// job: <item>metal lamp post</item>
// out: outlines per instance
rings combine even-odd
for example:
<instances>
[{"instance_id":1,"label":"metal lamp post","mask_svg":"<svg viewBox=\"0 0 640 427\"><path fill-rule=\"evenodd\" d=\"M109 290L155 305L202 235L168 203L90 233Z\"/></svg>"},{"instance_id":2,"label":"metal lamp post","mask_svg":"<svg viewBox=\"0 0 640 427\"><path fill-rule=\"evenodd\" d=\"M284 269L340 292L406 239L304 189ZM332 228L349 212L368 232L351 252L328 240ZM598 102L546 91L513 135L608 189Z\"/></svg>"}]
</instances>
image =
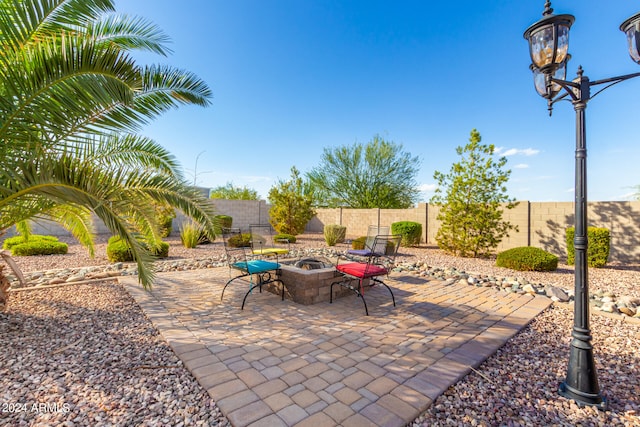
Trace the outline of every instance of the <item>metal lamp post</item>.
<instances>
[{"instance_id":1,"label":"metal lamp post","mask_svg":"<svg viewBox=\"0 0 640 427\"><path fill-rule=\"evenodd\" d=\"M575 19L572 15L554 15L551 3L547 0L542 19L532 25L525 31L524 36L528 41L532 62L531 69L533 73L536 91L547 100L549 113L551 115L554 103L569 96L576 114L575 189L575 293L574 322L566 380L560 384L559 393L564 397L575 400L579 405L592 405L604 410L608 405L600 390L595 367L589 322L589 306L587 252L587 200L586 137L585 112L588 101L607 88L618 83L640 75L636 73L591 82L588 77L583 75L582 66L578 69L577 78L572 81L566 81L566 66L571 56L568 53L569 31ZM624 22L619 28L626 34L631 58L640 65L640 12ZM600 85L606 85L592 96L591 88Z\"/></svg>"}]
</instances>

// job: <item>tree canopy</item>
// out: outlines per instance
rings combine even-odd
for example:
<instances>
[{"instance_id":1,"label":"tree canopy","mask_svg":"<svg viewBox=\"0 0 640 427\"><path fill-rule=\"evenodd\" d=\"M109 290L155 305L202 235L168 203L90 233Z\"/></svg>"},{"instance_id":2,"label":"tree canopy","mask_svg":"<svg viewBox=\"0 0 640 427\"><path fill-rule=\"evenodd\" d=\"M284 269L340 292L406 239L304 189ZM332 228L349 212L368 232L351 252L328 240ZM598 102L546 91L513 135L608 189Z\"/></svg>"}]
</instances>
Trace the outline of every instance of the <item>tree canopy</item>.
<instances>
[{"instance_id":1,"label":"tree canopy","mask_svg":"<svg viewBox=\"0 0 640 427\"><path fill-rule=\"evenodd\" d=\"M377 135L367 144L358 143L353 145L334 148L325 148L320 165L312 169L307 176L314 190L314 197L316 204L332 207L340 206L354 208L407 208L412 206L418 201L419 193L416 179L421 163L420 159L403 150L402 145L384 139Z\"/></svg>"},{"instance_id":2,"label":"tree canopy","mask_svg":"<svg viewBox=\"0 0 640 427\"><path fill-rule=\"evenodd\" d=\"M441 249L458 256L484 256L491 253L514 226L502 219L503 208L511 209L517 205L507 194L506 183L512 171L503 169L507 162L506 156L494 161L495 146L481 144L481 134L473 128L468 145L457 147L456 152L461 158L460 162L454 163L447 174L436 171L433 178L439 183L431 202L441 206L437 218L441 223L437 233L436 240Z\"/></svg>"},{"instance_id":3,"label":"tree canopy","mask_svg":"<svg viewBox=\"0 0 640 427\"><path fill-rule=\"evenodd\" d=\"M269 201L272 205L270 211L270 223L278 233L283 233L295 235L301 234L304 230L307 223L312 219L315 214L312 204L312 197L304 193L304 183L297 168L291 167L291 175L289 180L280 180L270 189L268 197Z\"/></svg>"},{"instance_id":4,"label":"tree canopy","mask_svg":"<svg viewBox=\"0 0 640 427\"><path fill-rule=\"evenodd\" d=\"M242 200L259 200L258 194L256 190L246 187L241 187L235 186L229 181L226 185L213 188L210 192L210 198L215 199Z\"/></svg>"},{"instance_id":5,"label":"tree canopy","mask_svg":"<svg viewBox=\"0 0 640 427\"><path fill-rule=\"evenodd\" d=\"M150 249L160 240L155 208L159 204L180 209L214 236L213 209L204 196L186 182L174 157L157 143L137 134L141 126L169 109L185 104L204 106L210 105L211 92L206 83L190 72L163 65L138 65L129 52L144 49L164 56L171 52L167 47L168 37L153 24L141 18L116 14L113 0L0 0L0 187L0 230L4 230L21 221L44 219L57 221L93 252L94 232L92 214L101 219L111 232L123 238L130 247L138 266L139 280L145 286L151 285L153 277Z\"/></svg>"}]
</instances>

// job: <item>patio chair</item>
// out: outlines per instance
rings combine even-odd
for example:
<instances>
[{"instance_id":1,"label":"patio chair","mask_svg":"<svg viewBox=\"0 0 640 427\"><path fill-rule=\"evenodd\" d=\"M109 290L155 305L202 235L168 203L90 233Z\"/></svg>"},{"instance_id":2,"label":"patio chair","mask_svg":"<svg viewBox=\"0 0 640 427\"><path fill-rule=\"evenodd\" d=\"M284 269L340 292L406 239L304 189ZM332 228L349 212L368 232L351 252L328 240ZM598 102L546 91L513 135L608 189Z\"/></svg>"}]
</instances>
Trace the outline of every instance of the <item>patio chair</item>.
<instances>
[{"instance_id":1,"label":"patio chair","mask_svg":"<svg viewBox=\"0 0 640 427\"><path fill-rule=\"evenodd\" d=\"M360 262L336 263L336 270L342 275L341 280L332 283L330 290L330 303L333 303L333 286L337 284L353 291L358 297L362 298L366 315L369 315L364 293L365 287L372 287L378 284L384 285L389 291L391 295L394 307L396 306L394 294L389 286L380 279L381 276L388 276L394 265L395 258L397 254L401 239L401 235L378 235L375 238L366 262ZM352 283L357 281L358 285L354 287Z\"/></svg>"},{"instance_id":2,"label":"patio chair","mask_svg":"<svg viewBox=\"0 0 640 427\"><path fill-rule=\"evenodd\" d=\"M351 249L347 251L348 254L365 257L370 255L373 244L376 236L381 235L389 235L389 231L390 227L388 226L369 225L365 242L364 249Z\"/></svg>"},{"instance_id":3,"label":"patio chair","mask_svg":"<svg viewBox=\"0 0 640 427\"><path fill-rule=\"evenodd\" d=\"M245 248L240 245L236 247L236 242L240 243L242 239L240 229L235 228L233 229L223 229L222 232L225 250L229 267L231 271L238 271L240 274L233 277L226 283L222 291L220 300L222 301L226 288L237 279L245 277L249 277L249 288L243 299L241 309L243 309L247 298L254 288L258 288L262 293L262 286L271 283L279 282L282 288L281 298L284 302L284 284L279 277L280 271L280 263L257 259L247 259L247 254ZM254 275L257 281L254 284Z\"/></svg>"},{"instance_id":4,"label":"patio chair","mask_svg":"<svg viewBox=\"0 0 640 427\"><path fill-rule=\"evenodd\" d=\"M275 256L287 254L289 253L289 241L285 239L274 240L273 229L270 224L252 224L249 226L251 237L251 251L252 255L261 256Z\"/></svg>"}]
</instances>

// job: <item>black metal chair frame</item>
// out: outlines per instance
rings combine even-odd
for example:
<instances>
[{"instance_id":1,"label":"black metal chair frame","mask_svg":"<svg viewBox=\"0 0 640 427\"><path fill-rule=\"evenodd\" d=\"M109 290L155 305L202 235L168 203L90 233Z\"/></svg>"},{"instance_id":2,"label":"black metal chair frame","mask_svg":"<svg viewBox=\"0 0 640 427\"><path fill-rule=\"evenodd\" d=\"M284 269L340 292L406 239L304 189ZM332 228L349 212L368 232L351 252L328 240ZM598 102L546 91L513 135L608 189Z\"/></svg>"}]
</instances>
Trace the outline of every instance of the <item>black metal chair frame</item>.
<instances>
[{"instance_id":1,"label":"black metal chair frame","mask_svg":"<svg viewBox=\"0 0 640 427\"><path fill-rule=\"evenodd\" d=\"M333 287L337 284L353 291L356 295L362 299L365 308L365 312L367 316L369 315L366 301L364 295L364 280L369 280L367 287L370 288L378 284L382 284L387 288L391 295L394 308L396 305L395 297L391 288L378 277L383 276L388 276L393 266L394 261L397 254L401 239L401 235L380 235L375 237L372 247L372 251L367 257L367 262L352 262L344 264L339 264L339 257L336 265L336 269L342 276L342 280L337 281L332 283L330 289L330 303L333 303ZM354 281L358 281L358 287L353 286ZM354 273L349 273L350 267L353 267ZM392 241L392 245L388 244Z\"/></svg>"},{"instance_id":2,"label":"black metal chair frame","mask_svg":"<svg viewBox=\"0 0 640 427\"><path fill-rule=\"evenodd\" d=\"M247 298L255 288L259 288L262 293L262 286L271 283L279 282L282 288L281 295L282 302L284 299L284 284L279 277L280 271L280 265L276 262L257 259L248 260L245 248L241 247L237 248L229 246L228 240L234 236L241 236L240 229L225 229L222 233L229 269L241 271L240 275L233 277L227 282L223 288L220 300L222 301L226 288L235 280L245 277L251 277L250 286L243 299L241 309L243 310ZM253 284L253 278L254 274L257 278L257 283Z\"/></svg>"},{"instance_id":3,"label":"black metal chair frame","mask_svg":"<svg viewBox=\"0 0 640 427\"><path fill-rule=\"evenodd\" d=\"M271 257L275 256L277 260L279 255L285 255L289 253L290 249L290 242L287 240L276 240L281 245L277 245L273 235L273 230L271 224L250 224L249 226L251 237L251 251L253 256Z\"/></svg>"}]
</instances>

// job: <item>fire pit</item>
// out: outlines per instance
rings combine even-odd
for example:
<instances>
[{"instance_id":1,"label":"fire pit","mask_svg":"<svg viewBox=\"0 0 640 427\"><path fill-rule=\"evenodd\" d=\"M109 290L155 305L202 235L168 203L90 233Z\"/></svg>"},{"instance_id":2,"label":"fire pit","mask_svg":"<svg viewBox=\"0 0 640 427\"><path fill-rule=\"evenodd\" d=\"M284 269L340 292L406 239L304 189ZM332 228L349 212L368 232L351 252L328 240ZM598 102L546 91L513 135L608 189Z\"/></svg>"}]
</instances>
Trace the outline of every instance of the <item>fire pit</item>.
<instances>
[{"instance_id":1,"label":"fire pit","mask_svg":"<svg viewBox=\"0 0 640 427\"><path fill-rule=\"evenodd\" d=\"M304 257L306 258L278 260L281 265L281 272L280 277L285 286L285 298L300 304L307 305L315 304L321 302L329 302L330 298L330 284L336 280L339 275L335 269L333 263L329 260L323 257ZM341 287L334 287L334 298L351 294L349 290ZM280 296L280 292L275 285L271 284L266 289Z\"/></svg>"}]
</instances>

